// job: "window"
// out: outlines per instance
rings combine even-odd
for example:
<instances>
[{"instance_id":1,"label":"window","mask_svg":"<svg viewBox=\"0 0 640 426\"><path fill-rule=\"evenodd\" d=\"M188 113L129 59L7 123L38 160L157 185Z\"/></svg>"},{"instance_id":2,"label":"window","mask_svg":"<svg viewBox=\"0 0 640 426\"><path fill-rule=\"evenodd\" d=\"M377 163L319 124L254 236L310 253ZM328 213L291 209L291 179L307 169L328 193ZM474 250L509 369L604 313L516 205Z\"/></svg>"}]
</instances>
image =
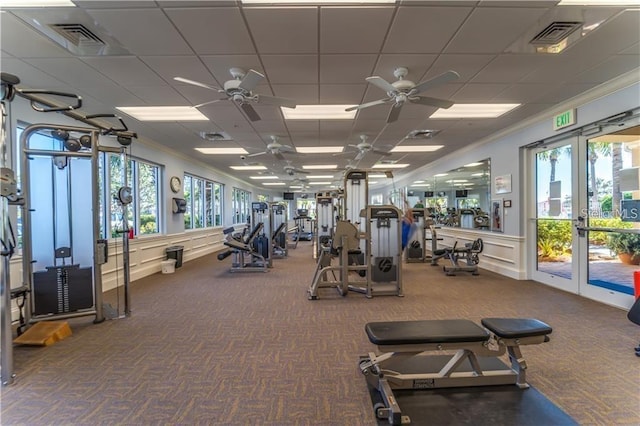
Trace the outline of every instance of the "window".
<instances>
[{"instance_id":1,"label":"window","mask_svg":"<svg viewBox=\"0 0 640 426\"><path fill-rule=\"evenodd\" d=\"M247 191L237 188L233 188L232 197L232 208L234 213L233 222L235 224L239 224L247 222L250 216L251 193Z\"/></svg>"},{"instance_id":2,"label":"window","mask_svg":"<svg viewBox=\"0 0 640 426\"><path fill-rule=\"evenodd\" d=\"M127 215L128 227L133 228L136 235L145 235L159 233L160 229L159 196L160 166L135 159L129 158L127 162L127 185L132 188L133 198L132 203L127 206ZM124 227L122 212L122 206L118 200L118 190L124 185L122 157L114 154L101 154L99 179L100 185L100 201L101 235L109 235L113 238L119 237L119 233ZM109 205L109 214L104 214L104 205ZM105 200L103 194L109 194L109 201ZM102 176L109 176L108 180Z\"/></svg>"},{"instance_id":3,"label":"window","mask_svg":"<svg viewBox=\"0 0 640 426\"><path fill-rule=\"evenodd\" d=\"M184 198L186 202L186 211L184 215L185 229L195 229L222 225L222 184L204 179L184 174L183 187Z\"/></svg>"}]
</instances>

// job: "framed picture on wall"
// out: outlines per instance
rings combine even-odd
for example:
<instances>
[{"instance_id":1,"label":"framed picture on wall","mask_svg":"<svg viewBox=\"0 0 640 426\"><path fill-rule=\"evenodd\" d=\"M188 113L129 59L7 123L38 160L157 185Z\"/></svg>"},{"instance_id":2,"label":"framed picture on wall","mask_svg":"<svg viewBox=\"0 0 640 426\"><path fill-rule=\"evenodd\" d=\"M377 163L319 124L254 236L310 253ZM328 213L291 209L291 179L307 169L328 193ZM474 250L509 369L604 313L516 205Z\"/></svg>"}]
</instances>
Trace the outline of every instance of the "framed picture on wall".
<instances>
[{"instance_id":1,"label":"framed picture on wall","mask_svg":"<svg viewBox=\"0 0 640 426\"><path fill-rule=\"evenodd\" d=\"M505 174L507 175L496 176L494 181L495 183L495 193L498 194L512 193L512 183L511 174Z\"/></svg>"},{"instance_id":2,"label":"framed picture on wall","mask_svg":"<svg viewBox=\"0 0 640 426\"><path fill-rule=\"evenodd\" d=\"M503 217L503 199L493 199L491 202L491 231L499 232L503 232L504 228Z\"/></svg>"}]
</instances>

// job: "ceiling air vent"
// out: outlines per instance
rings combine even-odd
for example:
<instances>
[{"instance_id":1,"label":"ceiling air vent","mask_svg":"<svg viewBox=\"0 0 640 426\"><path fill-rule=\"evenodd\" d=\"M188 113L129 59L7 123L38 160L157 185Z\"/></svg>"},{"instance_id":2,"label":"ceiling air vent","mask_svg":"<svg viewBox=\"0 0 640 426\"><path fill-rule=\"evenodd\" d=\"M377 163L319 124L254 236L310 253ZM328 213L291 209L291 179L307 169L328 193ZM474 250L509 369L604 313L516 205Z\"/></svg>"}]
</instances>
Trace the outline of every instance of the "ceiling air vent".
<instances>
[{"instance_id":1,"label":"ceiling air vent","mask_svg":"<svg viewBox=\"0 0 640 426\"><path fill-rule=\"evenodd\" d=\"M571 22L554 22L549 25L534 37L530 42L532 45L556 45L565 39L576 30L580 29L583 24L582 22L569 21Z\"/></svg>"},{"instance_id":2,"label":"ceiling air vent","mask_svg":"<svg viewBox=\"0 0 640 426\"><path fill-rule=\"evenodd\" d=\"M67 40L76 46L99 45L105 45L105 43L95 34L90 30L81 24L54 24L49 26Z\"/></svg>"}]
</instances>

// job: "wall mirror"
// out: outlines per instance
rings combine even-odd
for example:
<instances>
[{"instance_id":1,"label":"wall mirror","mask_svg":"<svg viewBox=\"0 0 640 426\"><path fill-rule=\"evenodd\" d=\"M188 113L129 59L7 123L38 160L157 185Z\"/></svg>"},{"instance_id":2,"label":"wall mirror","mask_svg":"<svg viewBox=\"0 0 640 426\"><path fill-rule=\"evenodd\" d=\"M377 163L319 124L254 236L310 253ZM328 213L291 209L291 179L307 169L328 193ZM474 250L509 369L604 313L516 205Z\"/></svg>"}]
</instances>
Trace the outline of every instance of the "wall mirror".
<instances>
[{"instance_id":1,"label":"wall mirror","mask_svg":"<svg viewBox=\"0 0 640 426\"><path fill-rule=\"evenodd\" d=\"M422 205L428 209L428 213L438 225L474 229L490 230L490 199L491 191L490 168L490 159L485 159L456 168L445 173L437 174L414 184L408 190L408 201L414 206L418 207Z\"/></svg>"}]
</instances>

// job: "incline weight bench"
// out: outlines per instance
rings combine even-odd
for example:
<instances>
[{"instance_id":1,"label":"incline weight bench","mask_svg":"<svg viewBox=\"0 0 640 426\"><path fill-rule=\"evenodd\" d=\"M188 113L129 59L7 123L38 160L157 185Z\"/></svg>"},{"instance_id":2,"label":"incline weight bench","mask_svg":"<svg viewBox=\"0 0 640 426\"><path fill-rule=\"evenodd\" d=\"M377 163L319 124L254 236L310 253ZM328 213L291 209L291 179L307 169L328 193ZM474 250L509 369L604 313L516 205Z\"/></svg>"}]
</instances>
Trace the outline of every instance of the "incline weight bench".
<instances>
[{"instance_id":1,"label":"incline weight bench","mask_svg":"<svg viewBox=\"0 0 640 426\"><path fill-rule=\"evenodd\" d=\"M552 331L551 327L536 319L486 318L481 321L484 328L469 320L428 320L367 323L365 327L369 340L377 345L382 354L370 353L360 359L359 366L369 385L379 391L383 401L373 406L378 419L387 419L391 425L409 424L410 419L402 413L392 390L408 390L501 385L514 384L523 389L529 387L526 381L527 364L520 351L520 346L547 342ZM497 358L506 353L509 357L510 367Z\"/></svg>"}]
</instances>

